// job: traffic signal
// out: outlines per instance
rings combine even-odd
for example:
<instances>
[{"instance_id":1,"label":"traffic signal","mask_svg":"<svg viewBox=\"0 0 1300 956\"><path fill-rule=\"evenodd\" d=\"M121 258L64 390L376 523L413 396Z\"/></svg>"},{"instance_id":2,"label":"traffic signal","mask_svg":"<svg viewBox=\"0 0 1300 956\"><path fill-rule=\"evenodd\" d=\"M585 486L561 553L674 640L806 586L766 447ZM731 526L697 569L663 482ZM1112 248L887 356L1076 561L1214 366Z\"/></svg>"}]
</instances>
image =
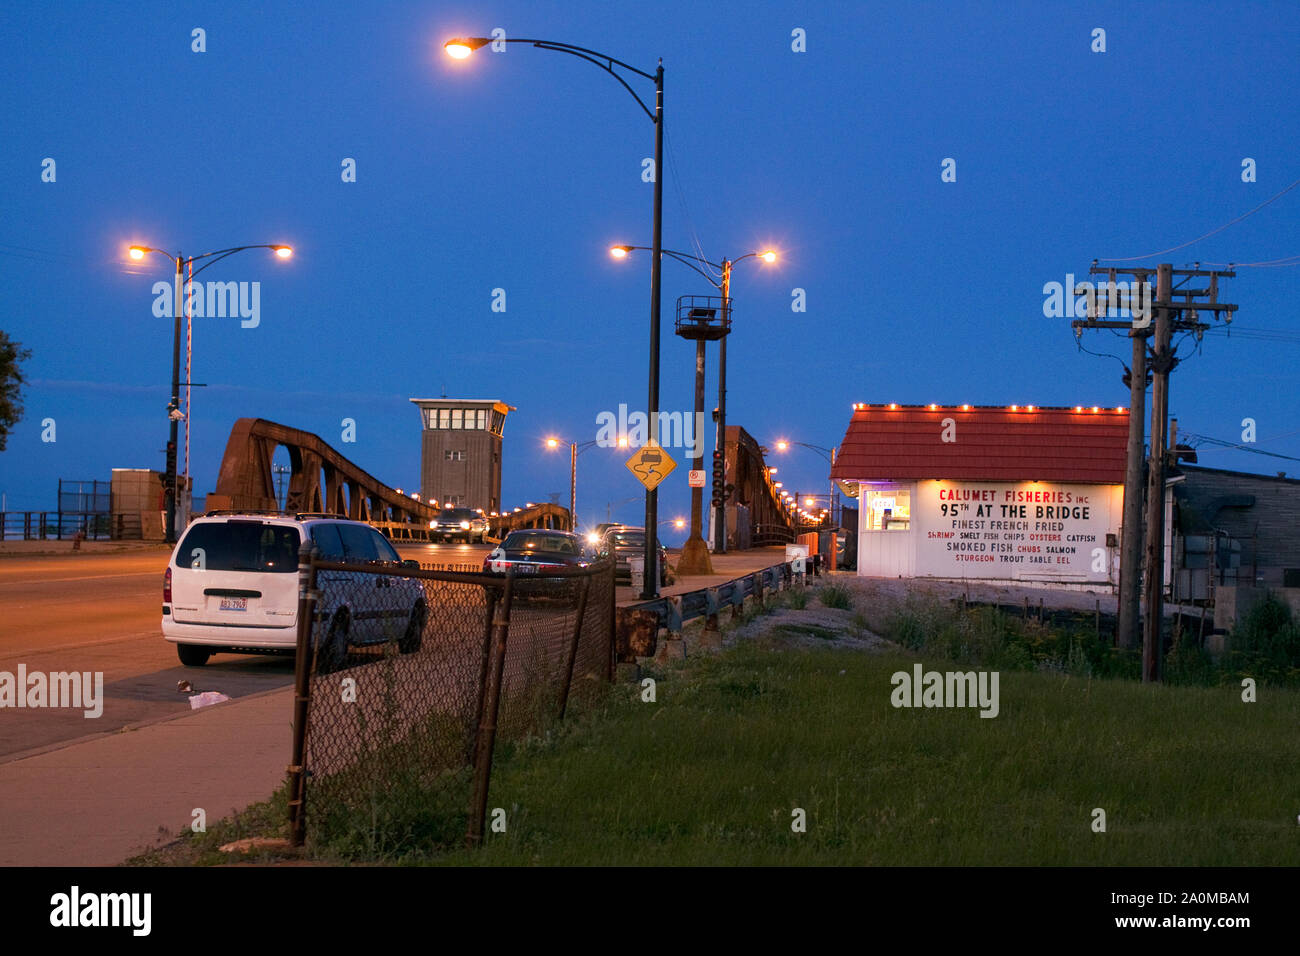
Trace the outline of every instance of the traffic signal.
<instances>
[{"instance_id":1,"label":"traffic signal","mask_svg":"<svg viewBox=\"0 0 1300 956\"><path fill-rule=\"evenodd\" d=\"M715 508L721 505L724 499L724 484L725 470L722 450L714 450L712 464L712 504Z\"/></svg>"}]
</instances>

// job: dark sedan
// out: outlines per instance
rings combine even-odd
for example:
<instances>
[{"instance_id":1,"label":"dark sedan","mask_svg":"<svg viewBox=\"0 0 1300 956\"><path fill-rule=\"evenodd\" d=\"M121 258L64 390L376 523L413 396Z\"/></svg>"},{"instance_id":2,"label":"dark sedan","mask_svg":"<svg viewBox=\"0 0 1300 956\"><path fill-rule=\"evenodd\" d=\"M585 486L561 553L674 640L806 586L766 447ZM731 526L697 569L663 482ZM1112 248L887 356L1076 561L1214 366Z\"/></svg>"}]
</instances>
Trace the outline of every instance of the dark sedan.
<instances>
[{"instance_id":1,"label":"dark sedan","mask_svg":"<svg viewBox=\"0 0 1300 956\"><path fill-rule=\"evenodd\" d=\"M606 533L599 549L599 557L612 557L615 561L615 574L618 579L630 579L630 558L635 557L644 557L646 541L644 528L621 525L610 528ZM667 562L668 554L666 549L661 543L659 547L660 567L660 579L665 585L672 582L672 573Z\"/></svg>"},{"instance_id":2,"label":"dark sedan","mask_svg":"<svg viewBox=\"0 0 1300 956\"><path fill-rule=\"evenodd\" d=\"M484 572L503 573L512 568L517 575L530 574L552 570L587 566L590 562L580 537L568 532L543 529L524 529L511 532L485 559L483 568Z\"/></svg>"},{"instance_id":3,"label":"dark sedan","mask_svg":"<svg viewBox=\"0 0 1300 956\"><path fill-rule=\"evenodd\" d=\"M543 529L523 529L511 532L485 559L483 569L486 573L503 574L512 569L517 579L566 569L587 567L591 562L580 536L568 532ZM570 598L575 592L571 581L517 581L516 594L521 598Z\"/></svg>"}]
</instances>

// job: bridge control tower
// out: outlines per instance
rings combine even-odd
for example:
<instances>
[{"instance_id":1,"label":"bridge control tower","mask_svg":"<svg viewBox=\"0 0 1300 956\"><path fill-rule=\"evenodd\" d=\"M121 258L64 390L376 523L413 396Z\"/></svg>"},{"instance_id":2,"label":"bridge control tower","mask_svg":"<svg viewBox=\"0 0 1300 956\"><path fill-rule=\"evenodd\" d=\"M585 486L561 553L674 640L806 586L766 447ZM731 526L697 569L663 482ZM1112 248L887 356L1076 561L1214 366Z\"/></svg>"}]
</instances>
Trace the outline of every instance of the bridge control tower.
<instances>
[{"instance_id":1,"label":"bridge control tower","mask_svg":"<svg viewBox=\"0 0 1300 956\"><path fill-rule=\"evenodd\" d=\"M499 400L431 399L411 398L411 402L419 406L422 422L421 497L438 505L481 509L486 512L500 511L501 506L501 461L503 428L505 416L516 408Z\"/></svg>"}]
</instances>

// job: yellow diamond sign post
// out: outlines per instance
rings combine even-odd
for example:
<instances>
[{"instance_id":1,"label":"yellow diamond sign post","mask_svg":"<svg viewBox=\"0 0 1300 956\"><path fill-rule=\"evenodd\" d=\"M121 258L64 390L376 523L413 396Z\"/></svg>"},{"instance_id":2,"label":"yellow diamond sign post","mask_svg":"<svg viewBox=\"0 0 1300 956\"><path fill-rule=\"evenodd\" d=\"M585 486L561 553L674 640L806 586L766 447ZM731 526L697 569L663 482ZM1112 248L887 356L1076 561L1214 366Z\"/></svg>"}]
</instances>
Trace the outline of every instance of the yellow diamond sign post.
<instances>
[{"instance_id":1,"label":"yellow diamond sign post","mask_svg":"<svg viewBox=\"0 0 1300 956\"><path fill-rule=\"evenodd\" d=\"M637 450L627 462L626 466L649 491L653 490L676 468L676 463L658 443L651 439Z\"/></svg>"}]
</instances>

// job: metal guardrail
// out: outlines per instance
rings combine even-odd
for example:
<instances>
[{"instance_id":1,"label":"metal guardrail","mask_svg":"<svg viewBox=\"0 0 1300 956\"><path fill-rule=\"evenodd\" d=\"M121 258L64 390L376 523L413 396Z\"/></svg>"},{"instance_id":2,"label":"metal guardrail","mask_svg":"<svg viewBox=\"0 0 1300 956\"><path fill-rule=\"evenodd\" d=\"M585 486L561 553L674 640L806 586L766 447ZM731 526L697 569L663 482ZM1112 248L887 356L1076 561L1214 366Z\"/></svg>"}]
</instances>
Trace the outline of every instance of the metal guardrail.
<instances>
[{"instance_id":1,"label":"metal guardrail","mask_svg":"<svg viewBox=\"0 0 1300 956\"><path fill-rule=\"evenodd\" d=\"M762 604L768 591L779 591L804 578L809 569L815 577L820 575L821 555L814 555L773 565L738 577L722 584L618 608L616 613L618 661L629 664L639 656L649 656L655 652L658 630L666 630L672 638L679 635L686 622L703 617L711 631L717 628L717 616L722 609L731 606L733 618L737 617L747 597ZM651 614L654 619L653 634L638 641L631 634L639 622L645 622Z\"/></svg>"}]
</instances>

